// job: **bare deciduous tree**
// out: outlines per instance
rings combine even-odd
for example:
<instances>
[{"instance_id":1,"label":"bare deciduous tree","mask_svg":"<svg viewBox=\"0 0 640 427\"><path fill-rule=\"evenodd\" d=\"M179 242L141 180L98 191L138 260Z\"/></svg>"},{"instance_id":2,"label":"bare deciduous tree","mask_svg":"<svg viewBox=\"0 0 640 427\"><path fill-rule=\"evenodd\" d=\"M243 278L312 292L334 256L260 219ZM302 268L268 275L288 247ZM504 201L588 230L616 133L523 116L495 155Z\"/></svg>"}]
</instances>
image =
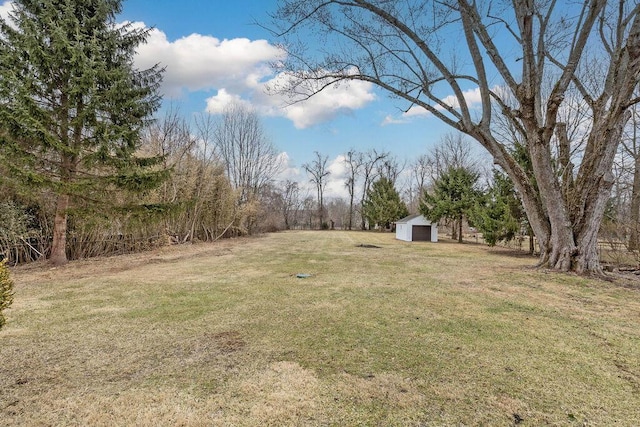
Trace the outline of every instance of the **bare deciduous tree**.
<instances>
[{"instance_id":1,"label":"bare deciduous tree","mask_svg":"<svg viewBox=\"0 0 640 427\"><path fill-rule=\"evenodd\" d=\"M377 166L377 173L379 177L383 177L387 179L395 186L396 186L398 179L407 166L406 160L402 162L395 156L388 155L387 157L380 162Z\"/></svg>"},{"instance_id":2,"label":"bare deciduous tree","mask_svg":"<svg viewBox=\"0 0 640 427\"><path fill-rule=\"evenodd\" d=\"M288 44L291 53L287 64L292 84L279 89L305 97L310 96L337 82L357 80L373 83L413 106L419 106L453 128L474 138L491 154L495 162L509 175L522 198L528 217L541 249L540 265L563 271L601 274L597 243L598 233L613 182L611 169L631 105L639 101L634 95L640 73L640 4L636 1L614 0L492 2L473 2L469 0L420 1L346 0L281 0L276 20L283 38L312 29L323 34L326 56L310 50L297 50L294 42ZM569 102L579 105L591 120L584 124L581 155L573 169L570 181L558 176L556 166L566 160L553 146L574 145L562 112ZM455 55L442 55L443 42L453 34L461 34ZM510 123L514 138L505 139L495 129L499 119ZM604 78L598 79L587 72L595 63L602 69ZM467 98L470 89L479 95L479 104ZM522 156L529 165L523 167Z\"/></svg>"},{"instance_id":3,"label":"bare deciduous tree","mask_svg":"<svg viewBox=\"0 0 640 427\"><path fill-rule=\"evenodd\" d=\"M170 176L149 201L163 206L166 212L162 215L164 232L176 243L183 243L197 238L201 240L213 240L241 214L241 210L229 201L236 198L236 192L230 186L220 161L215 155L215 148L213 141L214 122L211 116L205 115L196 117L193 131L185 119L174 109L170 109L163 117L155 121L145 131L143 148L151 154L161 156L164 160L164 168L172 171Z\"/></svg>"},{"instance_id":4,"label":"bare deciduous tree","mask_svg":"<svg viewBox=\"0 0 640 427\"><path fill-rule=\"evenodd\" d=\"M326 186L326 177L330 175L330 172L327 168L328 156L322 156L318 151L314 152L315 158L311 163L304 164L303 167L311 177L309 181L315 184L317 192L318 212L320 229L323 227L324 201L323 199L324 195L324 190Z\"/></svg>"},{"instance_id":5,"label":"bare deciduous tree","mask_svg":"<svg viewBox=\"0 0 640 427\"><path fill-rule=\"evenodd\" d=\"M181 115L178 109L171 107L162 118L158 118L145 128L142 137L144 151L159 156L163 159L163 168L167 170L173 170L172 178L164 182L160 188L162 193L161 198L161 203L173 203L179 198L179 187L178 180L184 179L185 168L180 167L183 161L188 157L195 145L196 141L191 135L189 125Z\"/></svg>"},{"instance_id":6,"label":"bare deciduous tree","mask_svg":"<svg viewBox=\"0 0 640 427\"><path fill-rule=\"evenodd\" d=\"M435 175L431 178L437 179L450 168L474 170L473 171L479 172L481 162L473 152L472 146L468 138L459 133L447 133L441 138L439 142L430 152L431 161L434 167L432 171Z\"/></svg>"},{"instance_id":7,"label":"bare deciduous tree","mask_svg":"<svg viewBox=\"0 0 640 427\"><path fill-rule=\"evenodd\" d=\"M640 110L636 104L632 110L632 115L623 138L621 150L624 157L628 157L631 163L630 174L632 177L628 219L627 224L629 232L628 250L636 250L640 249L640 142L638 138L638 134L640 130ZM623 164L621 169L626 169Z\"/></svg>"},{"instance_id":8,"label":"bare deciduous tree","mask_svg":"<svg viewBox=\"0 0 640 427\"><path fill-rule=\"evenodd\" d=\"M302 206L302 200L298 183L287 179L283 184L283 188L281 189L282 205L282 212L285 228L288 230L297 224L297 216Z\"/></svg>"},{"instance_id":9,"label":"bare deciduous tree","mask_svg":"<svg viewBox=\"0 0 640 427\"><path fill-rule=\"evenodd\" d=\"M427 154L421 154L410 164L410 176L407 188L407 204L410 212L417 212L420 201L430 182L433 182L432 178L433 174L433 165L432 158Z\"/></svg>"},{"instance_id":10,"label":"bare deciduous tree","mask_svg":"<svg viewBox=\"0 0 640 427\"><path fill-rule=\"evenodd\" d=\"M240 193L240 204L246 203L254 199L261 189L279 173L282 167L282 163L274 146L265 133L259 117L257 113L244 105L239 103L231 103L224 110L214 132L214 141L219 155L226 167L228 177L232 184Z\"/></svg>"},{"instance_id":11,"label":"bare deciduous tree","mask_svg":"<svg viewBox=\"0 0 640 427\"><path fill-rule=\"evenodd\" d=\"M347 178L345 182L345 187L347 188L349 195L349 207L348 222L347 226L349 230L352 230L353 223L356 182L359 176L360 170L363 164L363 154L352 149L345 154L344 159L345 165L347 169Z\"/></svg>"}]
</instances>

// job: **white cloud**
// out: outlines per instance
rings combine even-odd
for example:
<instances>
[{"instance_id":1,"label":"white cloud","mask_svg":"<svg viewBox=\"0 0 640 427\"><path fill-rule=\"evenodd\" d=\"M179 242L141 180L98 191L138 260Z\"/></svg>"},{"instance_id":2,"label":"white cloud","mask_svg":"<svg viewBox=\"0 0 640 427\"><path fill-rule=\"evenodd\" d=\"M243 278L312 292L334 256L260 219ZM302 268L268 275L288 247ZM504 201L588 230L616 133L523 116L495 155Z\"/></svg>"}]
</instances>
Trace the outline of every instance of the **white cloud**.
<instances>
[{"instance_id":1,"label":"white cloud","mask_svg":"<svg viewBox=\"0 0 640 427\"><path fill-rule=\"evenodd\" d=\"M429 116L432 114L428 110L421 106L415 105L411 107L407 111L403 113L403 117L407 118L416 117L424 117Z\"/></svg>"},{"instance_id":2,"label":"white cloud","mask_svg":"<svg viewBox=\"0 0 640 427\"><path fill-rule=\"evenodd\" d=\"M391 115L387 115L383 120L381 124L383 126L398 124L404 124L408 122L408 120L402 116L399 117L395 117Z\"/></svg>"},{"instance_id":3,"label":"white cloud","mask_svg":"<svg viewBox=\"0 0 640 427\"><path fill-rule=\"evenodd\" d=\"M336 157L331 163L327 169L332 176L338 176L345 179L347 172L347 167L345 162L346 156L342 154Z\"/></svg>"},{"instance_id":4,"label":"white cloud","mask_svg":"<svg viewBox=\"0 0 640 427\"><path fill-rule=\"evenodd\" d=\"M302 129L310 127L319 123L329 121L341 114L349 113L353 111L364 107L375 98L366 85L360 84L353 84L348 87L343 85L339 87L331 87L326 89L307 100L283 108L284 116L291 120L296 128Z\"/></svg>"},{"instance_id":5,"label":"white cloud","mask_svg":"<svg viewBox=\"0 0 640 427\"><path fill-rule=\"evenodd\" d=\"M432 113L420 106L414 105L405 112L398 116L389 115L384 118L381 125L405 124L410 122L413 117L429 117ZM474 108L482 102L479 88L463 91L463 95L469 108ZM454 95L450 95L440 99L444 104L457 109L460 105L456 96ZM436 105L433 107L437 110L443 111L445 109L440 105Z\"/></svg>"},{"instance_id":6,"label":"white cloud","mask_svg":"<svg viewBox=\"0 0 640 427\"><path fill-rule=\"evenodd\" d=\"M337 84L326 88L309 99L294 102L283 94L267 94L267 87L276 81L287 77L279 75L268 81L260 84L255 89L249 93L250 100L244 99L241 95L233 93L225 88L219 90L218 94L207 99L207 111L213 114L221 113L224 106L231 102L243 102L250 105L262 114L267 116L284 117L292 121L296 128L303 129L331 120L341 114L347 114L364 107L376 98L371 84L362 82L354 82Z\"/></svg>"},{"instance_id":7,"label":"white cloud","mask_svg":"<svg viewBox=\"0 0 640 427\"><path fill-rule=\"evenodd\" d=\"M223 88L218 91L217 95L211 97L206 100L207 105L206 110L208 113L215 114L219 114L223 112L225 107L230 103L243 104L250 109L251 107L250 103L242 99L240 95L233 94L229 93L226 89Z\"/></svg>"},{"instance_id":8,"label":"white cloud","mask_svg":"<svg viewBox=\"0 0 640 427\"><path fill-rule=\"evenodd\" d=\"M271 75L270 63L284 58L285 52L265 40L250 40L245 38L227 39L221 40L212 36L192 34L173 41L169 40L164 32L158 29L152 29L146 43L139 46L135 60L138 68L148 68L158 63L166 68L163 84L165 94L172 97L177 97L184 91L194 91L225 88L231 92L238 94L257 87L262 79ZM145 24L137 22L134 26L143 26Z\"/></svg>"},{"instance_id":9,"label":"white cloud","mask_svg":"<svg viewBox=\"0 0 640 427\"><path fill-rule=\"evenodd\" d=\"M431 115L429 111L424 108L420 106L414 105L400 115L399 116L387 115L383 120L381 124L384 126L388 125L405 124L410 123L414 117L427 117Z\"/></svg>"},{"instance_id":10,"label":"white cloud","mask_svg":"<svg viewBox=\"0 0 640 427\"><path fill-rule=\"evenodd\" d=\"M333 85L307 100L297 99L295 103L285 95L267 94L266 87L288 85L290 77L285 74L273 75L270 64L285 60L285 51L264 40L251 40L244 38L221 40L211 36L193 34L171 42L163 31L153 29L146 43L138 48L135 62L140 69L148 68L158 63L166 68L163 83L164 94L170 97L178 97L185 91L217 90L217 94L207 99L206 111L219 114L228 102L244 100L264 115L284 117L292 121L297 128L307 128L364 107L375 99L372 84L358 81ZM137 26L144 26L143 22L133 24Z\"/></svg>"},{"instance_id":11,"label":"white cloud","mask_svg":"<svg viewBox=\"0 0 640 427\"><path fill-rule=\"evenodd\" d=\"M466 91L463 91L463 95L468 106L472 108L476 105L481 103L481 97L480 88L476 88L474 89L470 89ZM459 108L460 104L457 97L454 95L450 95L442 99L442 102L447 105L454 108ZM443 106L437 105L435 108L439 110L444 110Z\"/></svg>"},{"instance_id":12,"label":"white cloud","mask_svg":"<svg viewBox=\"0 0 640 427\"><path fill-rule=\"evenodd\" d=\"M327 169L331 173L327 178L327 183L325 191L326 197L335 197L348 198L348 191L345 186L345 182L347 177L347 169L345 163L345 155L339 155L333 159Z\"/></svg>"},{"instance_id":13,"label":"white cloud","mask_svg":"<svg viewBox=\"0 0 640 427\"><path fill-rule=\"evenodd\" d=\"M376 99L371 83L359 81L342 82L331 85L307 99L300 97L291 97L286 94L267 94L267 88L291 86L292 77L284 73L280 73L262 85L263 90L255 93L254 102L263 113L268 115L285 117L293 122L295 127L301 129L310 127L320 123L328 121L342 114L348 114L364 107Z\"/></svg>"},{"instance_id":14,"label":"white cloud","mask_svg":"<svg viewBox=\"0 0 640 427\"><path fill-rule=\"evenodd\" d=\"M276 180L283 182L287 180L293 181L302 184L303 181L308 181L305 175L304 177L300 168L296 167L291 158L287 152L283 152L278 155L278 158L282 164L282 168L281 172L277 175Z\"/></svg>"}]
</instances>

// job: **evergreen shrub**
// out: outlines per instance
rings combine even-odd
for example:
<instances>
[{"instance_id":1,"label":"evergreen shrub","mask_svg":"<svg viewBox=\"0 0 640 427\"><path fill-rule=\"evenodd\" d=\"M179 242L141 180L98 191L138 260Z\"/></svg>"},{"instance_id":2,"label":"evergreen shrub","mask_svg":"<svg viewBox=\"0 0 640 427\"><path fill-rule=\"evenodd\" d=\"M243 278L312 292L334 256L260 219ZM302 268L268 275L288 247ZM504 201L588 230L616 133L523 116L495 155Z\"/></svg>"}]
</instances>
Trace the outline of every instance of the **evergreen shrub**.
<instances>
[{"instance_id":1,"label":"evergreen shrub","mask_svg":"<svg viewBox=\"0 0 640 427\"><path fill-rule=\"evenodd\" d=\"M0 263L0 329L6 324L6 320L2 312L9 307L13 301L13 282L10 277L9 270L6 265L6 260L2 260Z\"/></svg>"}]
</instances>

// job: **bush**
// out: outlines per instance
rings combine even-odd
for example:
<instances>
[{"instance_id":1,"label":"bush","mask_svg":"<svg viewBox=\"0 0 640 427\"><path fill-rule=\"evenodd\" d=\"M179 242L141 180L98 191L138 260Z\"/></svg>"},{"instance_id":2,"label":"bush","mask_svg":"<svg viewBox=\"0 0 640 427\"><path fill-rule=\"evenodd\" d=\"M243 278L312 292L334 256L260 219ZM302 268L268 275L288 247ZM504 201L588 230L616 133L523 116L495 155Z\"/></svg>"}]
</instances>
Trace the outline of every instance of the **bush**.
<instances>
[{"instance_id":1,"label":"bush","mask_svg":"<svg viewBox=\"0 0 640 427\"><path fill-rule=\"evenodd\" d=\"M8 268L6 266L6 260L2 260L4 261L0 261L0 330L6 322L6 321L2 313L5 309L9 307L13 301L13 283L10 277Z\"/></svg>"}]
</instances>

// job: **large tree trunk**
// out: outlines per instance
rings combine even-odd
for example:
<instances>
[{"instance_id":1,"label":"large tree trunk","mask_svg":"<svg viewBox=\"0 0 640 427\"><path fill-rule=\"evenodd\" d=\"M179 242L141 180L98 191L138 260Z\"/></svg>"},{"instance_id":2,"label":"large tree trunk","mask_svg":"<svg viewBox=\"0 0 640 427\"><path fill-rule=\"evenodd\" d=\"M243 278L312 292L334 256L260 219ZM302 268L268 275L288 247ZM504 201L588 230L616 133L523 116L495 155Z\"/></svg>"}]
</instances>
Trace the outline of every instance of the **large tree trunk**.
<instances>
[{"instance_id":1,"label":"large tree trunk","mask_svg":"<svg viewBox=\"0 0 640 427\"><path fill-rule=\"evenodd\" d=\"M354 200L353 189L350 189L350 198L349 213L348 230L352 230L353 220L353 214Z\"/></svg>"},{"instance_id":2,"label":"large tree trunk","mask_svg":"<svg viewBox=\"0 0 640 427\"><path fill-rule=\"evenodd\" d=\"M62 265L67 263L68 261L66 254L67 214L70 199L69 195L59 195L56 204L56 211L54 221L53 237L52 248L49 262L54 265Z\"/></svg>"},{"instance_id":3,"label":"large tree trunk","mask_svg":"<svg viewBox=\"0 0 640 427\"><path fill-rule=\"evenodd\" d=\"M323 196L322 191L323 190L319 189L318 197L319 201L319 208L318 212L319 216L319 229L322 230L323 228L324 219L323 214Z\"/></svg>"}]
</instances>

